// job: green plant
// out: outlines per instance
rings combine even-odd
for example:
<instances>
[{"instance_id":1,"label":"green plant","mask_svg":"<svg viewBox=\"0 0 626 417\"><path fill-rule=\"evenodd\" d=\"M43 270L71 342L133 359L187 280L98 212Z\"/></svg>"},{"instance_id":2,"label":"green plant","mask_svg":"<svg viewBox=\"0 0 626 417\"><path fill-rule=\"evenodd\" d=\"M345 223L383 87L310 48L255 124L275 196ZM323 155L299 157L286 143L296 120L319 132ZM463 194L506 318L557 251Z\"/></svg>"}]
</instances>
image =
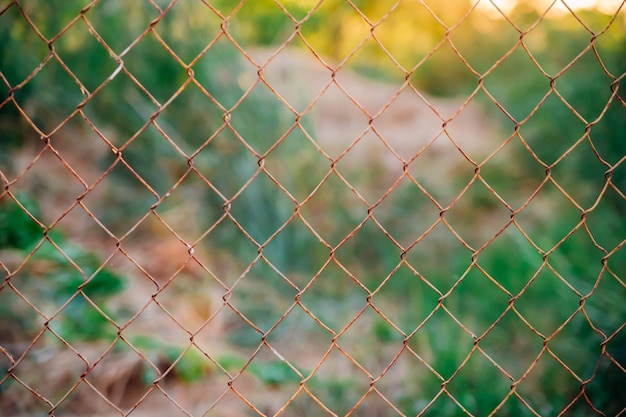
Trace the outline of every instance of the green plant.
<instances>
[{"instance_id":1,"label":"green plant","mask_svg":"<svg viewBox=\"0 0 626 417\"><path fill-rule=\"evenodd\" d=\"M61 232L53 230L44 238L43 230L38 223L42 218L38 205L31 196L19 194L15 197L18 204L6 195L0 202L0 253L10 254L21 261L28 259L26 263L15 270L9 282L24 290L32 302L44 310L53 311L67 303L60 314L49 325L68 342L101 340L113 338L118 331L109 321L109 317L114 316L107 306L109 300L121 291L125 285L125 279L108 268L103 268L101 259L98 255L68 241ZM22 331L29 334L36 330L34 311L27 312L28 319L24 319L22 307L14 310L8 304L7 308L0 309L0 321L19 322ZM20 206L28 210L28 215ZM9 291L5 285L3 291Z\"/></svg>"}]
</instances>

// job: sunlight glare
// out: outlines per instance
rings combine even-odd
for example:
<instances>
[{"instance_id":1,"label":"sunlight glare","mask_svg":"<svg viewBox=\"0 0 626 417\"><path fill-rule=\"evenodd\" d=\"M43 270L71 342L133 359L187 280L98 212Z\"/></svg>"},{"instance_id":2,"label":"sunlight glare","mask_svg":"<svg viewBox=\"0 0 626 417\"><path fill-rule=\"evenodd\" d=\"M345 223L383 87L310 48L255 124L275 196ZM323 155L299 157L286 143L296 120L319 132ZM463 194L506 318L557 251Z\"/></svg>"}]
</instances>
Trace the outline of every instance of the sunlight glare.
<instances>
[{"instance_id":1,"label":"sunlight glare","mask_svg":"<svg viewBox=\"0 0 626 417\"><path fill-rule=\"evenodd\" d=\"M566 5L572 10L593 9L603 13L612 14L616 12L619 6L624 6L624 0L557 0L551 10L563 13L569 12ZM518 3L526 0L481 0L478 7L490 14L500 15L494 7L495 4L500 10L506 14L513 10ZM531 0L538 8L545 10L555 0Z\"/></svg>"}]
</instances>

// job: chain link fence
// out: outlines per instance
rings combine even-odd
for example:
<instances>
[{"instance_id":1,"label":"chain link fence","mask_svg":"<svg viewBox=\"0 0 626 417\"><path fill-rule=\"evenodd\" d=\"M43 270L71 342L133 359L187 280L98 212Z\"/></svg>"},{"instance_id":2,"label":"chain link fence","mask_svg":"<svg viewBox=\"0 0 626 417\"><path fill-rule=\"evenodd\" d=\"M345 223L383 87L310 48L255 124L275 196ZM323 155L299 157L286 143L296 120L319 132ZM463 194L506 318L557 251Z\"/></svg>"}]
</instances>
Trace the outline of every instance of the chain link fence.
<instances>
[{"instance_id":1,"label":"chain link fence","mask_svg":"<svg viewBox=\"0 0 626 417\"><path fill-rule=\"evenodd\" d=\"M105 0L0 1L0 272L0 416L114 416L389 415L616 416L626 411L626 282L626 118L623 82L626 71L626 18L623 1L603 1L584 9L579 1L515 2L511 1L203 0L113 2Z\"/></svg>"}]
</instances>

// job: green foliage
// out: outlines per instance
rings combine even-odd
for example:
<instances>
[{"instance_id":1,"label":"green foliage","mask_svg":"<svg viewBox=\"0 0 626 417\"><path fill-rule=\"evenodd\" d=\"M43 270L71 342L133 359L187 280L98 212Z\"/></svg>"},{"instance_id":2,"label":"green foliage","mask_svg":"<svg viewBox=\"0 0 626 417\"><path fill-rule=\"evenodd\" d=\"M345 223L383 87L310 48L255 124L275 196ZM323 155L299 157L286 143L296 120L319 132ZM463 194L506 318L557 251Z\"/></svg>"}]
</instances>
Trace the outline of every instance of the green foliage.
<instances>
[{"instance_id":1,"label":"green foliage","mask_svg":"<svg viewBox=\"0 0 626 417\"><path fill-rule=\"evenodd\" d=\"M175 373L183 381L187 383L191 383L199 381L206 377L212 368L208 363L207 357L195 349L190 349L184 354L176 364ZM170 360L177 360L181 354L180 349L170 348L167 353Z\"/></svg>"},{"instance_id":2,"label":"green foliage","mask_svg":"<svg viewBox=\"0 0 626 417\"><path fill-rule=\"evenodd\" d=\"M227 354L219 357L217 361L224 369L232 375L237 374L245 368L245 372L249 373L259 380L262 384L272 386L278 386L283 384L300 382L301 378L288 364L280 360L264 361L254 361L248 364L248 359L236 354Z\"/></svg>"},{"instance_id":3,"label":"green foliage","mask_svg":"<svg viewBox=\"0 0 626 417\"><path fill-rule=\"evenodd\" d=\"M170 374L174 376L184 383L189 384L200 381L205 378L212 372L214 367L204 354L194 348L185 349L181 347L163 341L154 337L146 336L140 336L131 338L131 342L134 347L141 350L162 372L173 367ZM142 365L141 376L143 383L148 386L152 384L159 376L157 372L153 367L143 363Z\"/></svg>"},{"instance_id":4,"label":"green foliage","mask_svg":"<svg viewBox=\"0 0 626 417\"><path fill-rule=\"evenodd\" d=\"M40 306L54 306L59 307L68 302L60 316L51 321L51 327L70 343L77 341L107 339L112 337L118 332L106 316L111 314L107 306L108 300L123 290L125 283L124 278L107 268L103 268L101 259L98 255L68 241L61 232L51 231L44 240L43 231L35 219L40 219L40 210L37 203L31 196L19 194L17 198L21 205L29 211L29 216L13 200L6 198L0 200L0 250L9 251L21 259L31 258L11 280L25 286L34 292L30 301ZM18 321L24 332L29 333L35 330L35 315L27 314L28 319L22 320L23 312L21 308L14 309L0 309L0 321Z\"/></svg>"},{"instance_id":5,"label":"green foliage","mask_svg":"<svg viewBox=\"0 0 626 417\"><path fill-rule=\"evenodd\" d=\"M246 93L257 70L244 65L243 58L231 42L223 38L202 55L200 54L214 36L220 20L204 6L177 5L155 29L158 34L176 54L188 63L198 58L193 66L194 78L202 87L203 91L192 82L166 108L159 110L157 103L165 104L189 78L187 71L161 44L151 32L123 56L124 70L117 72L119 64L110 53L91 36L81 21L54 42L55 50L87 90L81 89L62 67L51 62L45 65L35 78L14 93L19 104L33 109L30 116L43 131L49 130L91 93L101 88L84 106L83 111L95 125L114 128L108 138L121 152L128 169L116 161L117 155L109 151L101 158L102 170L116 164L110 175L116 186L107 189L105 203L93 211L115 233L123 233L161 197L167 194L191 164L221 195L213 193L193 172L183 188L187 189L168 198L162 207L186 204L198 213L197 222L199 228L207 228L224 213L223 207L258 170L260 157L286 133L295 122L295 116L262 85ZM260 245L282 226L294 209L283 203L288 198L262 173L232 204L232 213ZM140 35L138 21L147 25L156 12L149 4L134 2L97 4L85 14L112 51L119 54ZM34 34L24 19L14 16L4 16L12 23L0 32L0 43L7 45L0 69L12 85L19 84L45 56L40 54L18 54L22 50L45 51L45 42ZM74 0L59 6L26 7L26 11L46 35L54 36L61 22L68 23L86 3ZM311 233L286 231L264 252L281 268L290 269L302 245L298 243L315 240ZM287 188L309 177L299 161L307 159L299 144L305 136L298 128L280 144L291 156L290 160L266 164L282 171L301 172L296 177L281 179ZM211 246L229 248L236 253L251 244L227 219L224 226L210 236ZM12 107L5 106L1 115L10 118L4 126L21 119L18 113L10 113ZM194 28L194 37L181 35L184 24ZM182 154L173 148L163 133L180 147ZM243 139L255 149L251 152L242 144ZM138 180L137 175L149 185L150 191ZM204 20L190 19L192 15L202 16ZM195 194L192 202L186 197L189 193ZM224 123L225 114L229 114L229 123ZM142 88L130 79L136 77ZM148 121L157 114L154 125Z\"/></svg>"},{"instance_id":6,"label":"green foliage","mask_svg":"<svg viewBox=\"0 0 626 417\"><path fill-rule=\"evenodd\" d=\"M599 37L595 43L597 55L590 49L564 72L559 72L589 45L589 37L586 31L568 26L569 21L565 18L545 20L538 29L550 44L535 46L529 41L532 54L549 75L545 77L535 65L527 65L528 57L520 52L518 59L508 59L493 73L486 78L485 85L501 104L521 125L520 133L544 165L551 166L580 138L584 136L587 124L591 127L586 140L593 145L598 155L584 143L553 168L569 172L558 179L566 187L579 186L583 183L592 183L595 196L605 181L604 174L625 152L626 124L623 93L619 91L618 79L626 70L626 40L623 20L618 19L614 22L613 37L608 34ZM582 18L594 27L607 19L600 12L579 12ZM623 170L617 169L611 180L623 191L625 178ZM550 77L554 77L554 87L567 103L553 93L539 106L540 102L549 91ZM609 163L600 164L600 158ZM535 111L531 118L524 120Z\"/></svg>"},{"instance_id":7,"label":"green foliage","mask_svg":"<svg viewBox=\"0 0 626 417\"><path fill-rule=\"evenodd\" d=\"M287 383L298 383L301 379L288 364L279 360L276 360L265 363L260 363L254 362L249 365L249 371L259 379L259 381L266 385L279 385Z\"/></svg>"},{"instance_id":8,"label":"green foliage","mask_svg":"<svg viewBox=\"0 0 626 417\"><path fill-rule=\"evenodd\" d=\"M588 51L566 71L555 77L554 87L567 103L552 93L529 119L524 122L548 91L550 80L539 72L512 60L507 66L509 71L497 72L487 78L486 86L521 126L520 134L544 165L550 166L552 177L585 209L594 209L585 216L587 231L577 232L564 241L548 259L549 264L582 294L595 293L585 304L585 310L594 325L606 331L609 337L624 321L626 311L619 300L623 298L623 288L615 290L607 285L614 279L607 272L601 272L601 261L626 235L623 213L626 208L624 198L609 187L607 192L600 194L608 179L623 193L626 188L626 171L616 164L626 153L626 114L623 95L616 80L626 72L626 40L623 20L617 19L612 30L596 39L596 53ZM589 45L589 33L568 26L567 18L543 21L541 27L549 47L532 49L534 57L552 77ZM572 230L573 223L555 212L552 221L528 231L546 251ZM577 325L571 333L565 330L572 344L581 343L580 361L589 362L589 373L598 360L597 343L593 331L589 325ZM518 279L519 265L512 265L508 245L493 245L501 254L491 253L489 258L479 262L498 271L498 279ZM615 380L617 374L602 369L591 384L609 393L624 383L624 373ZM543 284L542 292L555 306L567 304L564 297L569 291L555 281L550 285ZM608 259L612 272L623 279L626 274L626 259L617 252ZM592 26L599 27L607 18L598 12L580 12L580 16ZM537 168L537 162L531 158L519 158L522 176ZM596 407L605 411L616 406L613 400L596 395ZM568 313L555 307L550 314L558 322L564 320ZM564 159L558 160L580 137L585 138ZM545 198L560 198L559 191L554 191ZM534 310L546 314L546 308L537 304ZM599 197L601 203L593 207ZM533 301L520 299L520 303Z\"/></svg>"},{"instance_id":9,"label":"green foliage","mask_svg":"<svg viewBox=\"0 0 626 417\"><path fill-rule=\"evenodd\" d=\"M0 250L5 249L14 248L24 250L34 245L37 241L41 239L43 232L41 227L33 218L39 218L40 214L35 201L31 198L25 195L18 195L17 200L22 207L8 197L0 200Z\"/></svg>"},{"instance_id":10,"label":"green foliage","mask_svg":"<svg viewBox=\"0 0 626 417\"><path fill-rule=\"evenodd\" d=\"M378 341L385 343L396 342L402 340L402 336L396 331L391 327L390 327L388 323L381 319L382 320L378 320L373 324L372 329L374 336Z\"/></svg>"}]
</instances>

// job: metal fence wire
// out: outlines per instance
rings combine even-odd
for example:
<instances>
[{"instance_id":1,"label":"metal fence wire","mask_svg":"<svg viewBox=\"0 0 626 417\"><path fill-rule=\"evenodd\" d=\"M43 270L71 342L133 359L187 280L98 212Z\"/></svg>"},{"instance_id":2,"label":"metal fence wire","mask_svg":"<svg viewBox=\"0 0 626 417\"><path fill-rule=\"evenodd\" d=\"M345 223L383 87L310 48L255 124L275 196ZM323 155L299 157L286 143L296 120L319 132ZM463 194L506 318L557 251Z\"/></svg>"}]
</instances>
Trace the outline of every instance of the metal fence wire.
<instances>
[{"instance_id":1,"label":"metal fence wire","mask_svg":"<svg viewBox=\"0 0 626 417\"><path fill-rule=\"evenodd\" d=\"M0 1L0 272L0 416L175 416L330 415L613 416L626 414L626 248L626 104L622 85L626 74L626 19L624 1L393 0L246 0L45 1Z\"/></svg>"}]
</instances>

